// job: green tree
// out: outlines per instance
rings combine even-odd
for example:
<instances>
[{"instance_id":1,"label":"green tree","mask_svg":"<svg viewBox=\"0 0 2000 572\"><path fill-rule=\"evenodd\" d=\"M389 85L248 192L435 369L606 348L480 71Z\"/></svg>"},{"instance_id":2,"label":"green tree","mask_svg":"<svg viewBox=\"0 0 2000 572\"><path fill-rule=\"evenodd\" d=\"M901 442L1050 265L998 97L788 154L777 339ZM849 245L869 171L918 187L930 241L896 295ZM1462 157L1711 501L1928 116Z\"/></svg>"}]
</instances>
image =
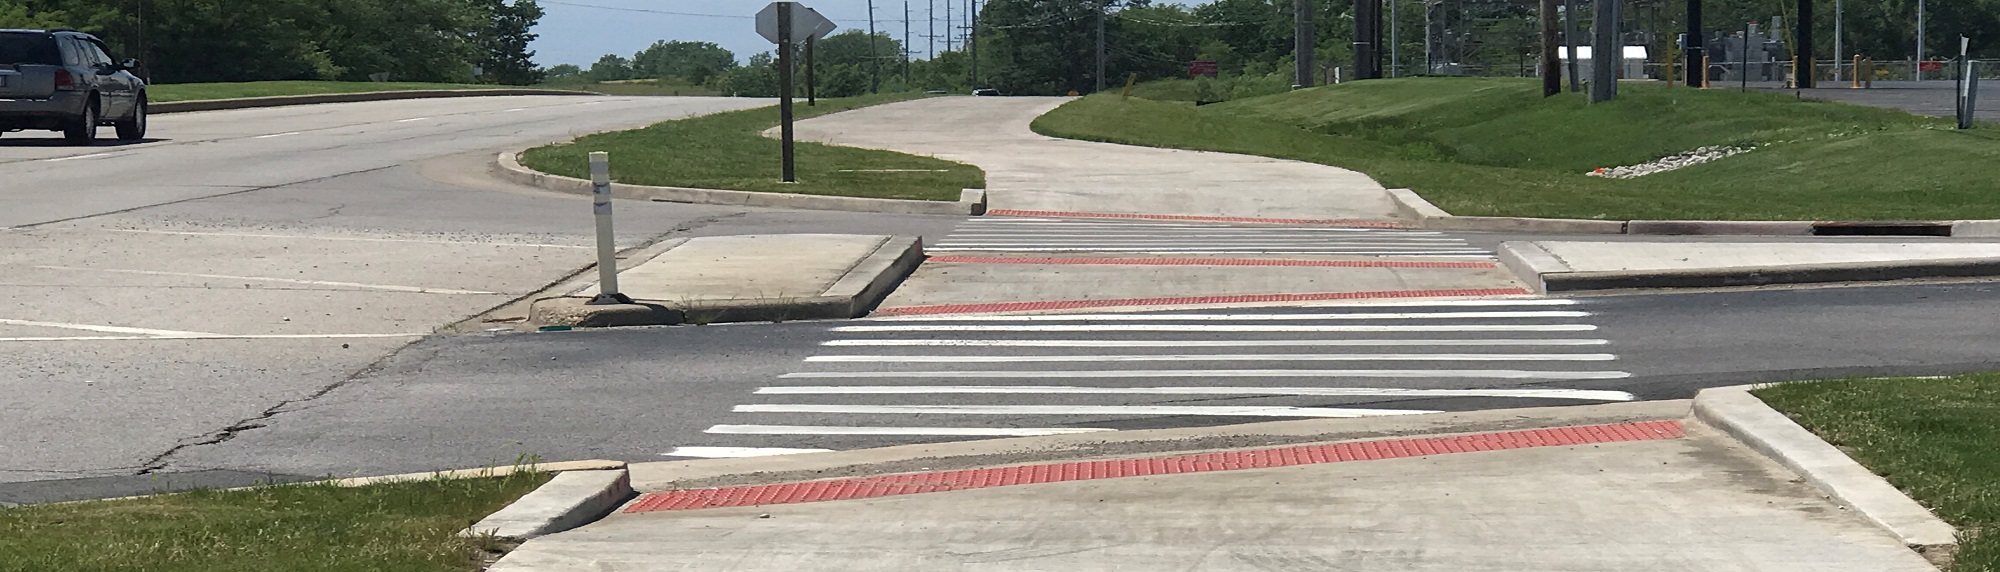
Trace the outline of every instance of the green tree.
<instances>
[{"instance_id":1,"label":"green tree","mask_svg":"<svg viewBox=\"0 0 2000 572\"><path fill-rule=\"evenodd\" d=\"M629 60L614 54L606 54L593 64L585 74L589 80L597 82L629 80L636 76Z\"/></svg>"},{"instance_id":2,"label":"green tree","mask_svg":"<svg viewBox=\"0 0 2000 572\"><path fill-rule=\"evenodd\" d=\"M0 0L0 28L47 29L68 26L68 13L58 10L42 10L22 0Z\"/></svg>"},{"instance_id":3,"label":"green tree","mask_svg":"<svg viewBox=\"0 0 2000 572\"><path fill-rule=\"evenodd\" d=\"M552 83L580 82L584 80L585 71L579 66L572 64L560 64L543 70L545 81Z\"/></svg>"},{"instance_id":4,"label":"green tree","mask_svg":"<svg viewBox=\"0 0 2000 572\"><path fill-rule=\"evenodd\" d=\"M527 47L539 36L531 31L545 13L534 0L515 0L510 4L503 0L477 0L486 13L487 23L477 38L477 43L482 52L479 63L488 78L497 83L505 85L530 85L543 81L543 73L532 61L534 52Z\"/></svg>"},{"instance_id":5,"label":"green tree","mask_svg":"<svg viewBox=\"0 0 2000 572\"><path fill-rule=\"evenodd\" d=\"M715 76L736 66L735 54L711 42L659 41L634 55L630 63L636 76L653 78L678 77L697 85L706 83Z\"/></svg>"},{"instance_id":6,"label":"green tree","mask_svg":"<svg viewBox=\"0 0 2000 572\"><path fill-rule=\"evenodd\" d=\"M752 55L746 65L733 68L714 78L712 83L717 90L733 96L750 97L777 97L779 90L778 77L773 54L767 52Z\"/></svg>"}]
</instances>

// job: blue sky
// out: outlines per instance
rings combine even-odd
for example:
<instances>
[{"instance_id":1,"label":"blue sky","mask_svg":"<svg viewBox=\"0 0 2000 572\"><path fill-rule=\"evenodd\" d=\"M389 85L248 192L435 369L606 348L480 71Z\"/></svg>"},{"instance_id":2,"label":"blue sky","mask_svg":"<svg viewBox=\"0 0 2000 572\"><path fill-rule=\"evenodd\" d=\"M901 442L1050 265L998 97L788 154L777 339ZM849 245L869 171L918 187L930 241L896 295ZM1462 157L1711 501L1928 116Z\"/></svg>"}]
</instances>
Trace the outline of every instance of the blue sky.
<instances>
[{"instance_id":1,"label":"blue sky","mask_svg":"<svg viewBox=\"0 0 2000 572\"><path fill-rule=\"evenodd\" d=\"M537 53L536 62L545 66L568 63L586 66L610 52L627 57L658 40L711 41L735 53L739 59L770 49L771 45L755 33L751 16L768 4L770 0L540 0L546 14L535 31L542 36L531 46ZM868 0L807 0L803 2L847 29L867 29ZM901 37L904 0L875 0L879 29ZM929 41L920 37L928 28L925 12L933 0L910 0L912 42L920 58ZM952 2L952 19L958 23L965 0L936 0L941 29L945 2ZM1192 0L1171 3L1199 4Z\"/></svg>"}]
</instances>

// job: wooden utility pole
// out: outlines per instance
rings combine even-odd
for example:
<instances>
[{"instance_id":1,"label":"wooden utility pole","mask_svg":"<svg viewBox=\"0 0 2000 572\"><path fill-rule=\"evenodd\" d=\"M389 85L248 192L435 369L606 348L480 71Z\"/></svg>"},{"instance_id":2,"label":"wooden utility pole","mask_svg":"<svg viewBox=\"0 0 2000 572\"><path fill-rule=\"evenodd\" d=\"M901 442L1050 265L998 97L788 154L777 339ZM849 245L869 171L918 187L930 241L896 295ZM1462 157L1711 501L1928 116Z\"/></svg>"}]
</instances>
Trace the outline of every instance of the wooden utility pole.
<instances>
[{"instance_id":1,"label":"wooden utility pole","mask_svg":"<svg viewBox=\"0 0 2000 572\"><path fill-rule=\"evenodd\" d=\"M1381 0L1358 0L1354 5L1355 27L1353 46L1355 79L1378 79L1382 77L1382 61L1380 47L1382 36Z\"/></svg>"},{"instance_id":2,"label":"wooden utility pole","mask_svg":"<svg viewBox=\"0 0 2000 572\"><path fill-rule=\"evenodd\" d=\"M1594 20L1593 25L1594 39L1592 52L1593 68L1590 89L1590 102L1596 103L1609 101L1616 98L1618 67L1622 62L1623 52L1620 39L1619 0L1595 0Z\"/></svg>"},{"instance_id":3,"label":"wooden utility pole","mask_svg":"<svg viewBox=\"0 0 2000 572\"><path fill-rule=\"evenodd\" d=\"M1795 59L1798 63L1795 67L1795 88L1815 88L1813 5L1813 0L1797 0L1797 15L1794 19L1795 25Z\"/></svg>"},{"instance_id":4,"label":"wooden utility pole","mask_svg":"<svg viewBox=\"0 0 2000 572\"><path fill-rule=\"evenodd\" d=\"M1097 42L1096 49L1096 65L1095 92L1101 92L1105 90L1107 85L1105 76L1107 68L1106 53L1106 14L1110 0L1098 0L1096 19Z\"/></svg>"},{"instance_id":5,"label":"wooden utility pole","mask_svg":"<svg viewBox=\"0 0 2000 572\"><path fill-rule=\"evenodd\" d=\"M1546 98L1562 92L1562 67L1557 44L1558 37L1557 0L1540 0L1541 69L1543 84L1543 93Z\"/></svg>"},{"instance_id":6,"label":"wooden utility pole","mask_svg":"<svg viewBox=\"0 0 2000 572\"><path fill-rule=\"evenodd\" d=\"M880 93L880 60L877 43L877 36L874 0L869 0L867 6L869 17L869 37L871 72L871 93Z\"/></svg>"},{"instance_id":7,"label":"wooden utility pole","mask_svg":"<svg viewBox=\"0 0 2000 572\"><path fill-rule=\"evenodd\" d=\"M1687 26L1684 53L1687 60L1686 80L1689 87L1707 87L1705 79L1708 72L1706 64L1706 33L1703 26L1702 0L1687 0Z\"/></svg>"}]
</instances>

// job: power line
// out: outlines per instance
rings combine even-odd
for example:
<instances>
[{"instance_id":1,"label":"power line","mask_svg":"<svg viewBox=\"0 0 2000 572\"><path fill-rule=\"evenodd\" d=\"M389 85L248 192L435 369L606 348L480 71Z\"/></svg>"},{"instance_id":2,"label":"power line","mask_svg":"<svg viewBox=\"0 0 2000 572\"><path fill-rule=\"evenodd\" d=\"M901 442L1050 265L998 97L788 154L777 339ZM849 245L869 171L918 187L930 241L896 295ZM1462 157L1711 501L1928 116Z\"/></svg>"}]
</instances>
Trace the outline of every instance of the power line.
<instances>
[{"instance_id":1,"label":"power line","mask_svg":"<svg viewBox=\"0 0 2000 572\"><path fill-rule=\"evenodd\" d=\"M551 0L539 0L539 4L544 4L627 12L697 17L740 19L754 19L754 16L711 14L683 12L647 9L606 6L566 2Z\"/></svg>"}]
</instances>

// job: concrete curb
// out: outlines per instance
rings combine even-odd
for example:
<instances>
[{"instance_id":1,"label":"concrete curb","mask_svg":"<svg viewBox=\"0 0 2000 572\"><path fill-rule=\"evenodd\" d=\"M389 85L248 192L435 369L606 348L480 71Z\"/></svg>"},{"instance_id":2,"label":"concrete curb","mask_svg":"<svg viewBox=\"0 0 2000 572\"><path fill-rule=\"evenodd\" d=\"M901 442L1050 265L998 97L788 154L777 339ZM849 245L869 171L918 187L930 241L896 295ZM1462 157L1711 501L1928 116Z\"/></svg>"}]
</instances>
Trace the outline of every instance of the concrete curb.
<instances>
[{"instance_id":1,"label":"concrete curb","mask_svg":"<svg viewBox=\"0 0 2000 572\"><path fill-rule=\"evenodd\" d=\"M635 490L645 493L698 488L784 483L838 478L1000 466L1040 462L1127 458L1286 445L1363 440L1396 437L1473 433L1686 418L1689 404L1683 400L1439 413L1422 415L1285 421L1219 426L1110 432L963 441L768 457L635 463L630 466Z\"/></svg>"},{"instance_id":2,"label":"concrete curb","mask_svg":"<svg viewBox=\"0 0 2000 572\"><path fill-rule=\"evenodd\" d=\"M493 89L489 90L434 90L370 92L262 97L151 103L148 108L149 113L161 114L337 103L419 99L508 96L599 96L603 94L578 91L534 89Z\"/></svg>"},{"instance_id":3,"label":"concrete curb","mask_svg":"<svg viewBox=\"0 0 2000 572\"><path fill-rule=\"evenodd\" d=\"M984 189L964 189L958 202L949 202L830 196L634 185L612 183L612 193L616 198L682 203L896 214L977 216L985 214L987 201ZM539 172L523 166L519 160L520 151L500 153L496 160L494 172L502 178L515 183L558 192L587 195L594 191L590 181Z\"/></svg>"},{"instance_id":4,"label":"concrete curb","mask_svg":"<svg viewBox=\"0 0 2000 572\"><path fill-rule=\"evenodd\" d=\"M1941 260L1827 264L1763 267L1679 270L1575 271L1571 266L1538 245L1526 242L1506 242L1498 250L1500 261L1533 291L1541 294L1598 290L1704 288L1852 282L1874 282L1916 279L2000 277L2000 258L1949 259Z\"/></svg>"},{"instance_id":5,"label":"concrete curb","mask_svg":"<svg viewBox=\"0 0 2000 572\"><path fill-rule=\"evenodd\" d=\"M602 518L635 496L627 469L561 472L540 487L462 531L460 536L470 538L493 538L513 542L520 542L537 537L574 529Z\"/></svg>"},{"instance_id":6,"label":"concrete curb","mask_svg":"<svg viewBox=\"0 0 2000 572\"><path fill-rule=\"evenodd\" d=\"M1935 562L1939 556L1947 556L1956 546L1956 531L1908 496L1843 453L1749 393L1750 386L1703 389L1693 401L1693 414L1699 420L1718 429L1763 455L1793 471L1838 503L1855 511Z\"/></svg>"},{"instance_id":7,"label":"concrete curb","mask_svg":"<svg viewBox=\"0 0 2000 572\"><path fill-rule=\"evenodd\" d=\"M2000 220L1914 221L1765 221L1635 220L1631 221L1510 217L1457 216L1447 213L1409 189L1388 189L1399 213L1416 222L1418 228L1433 230L1509 233L1533 233L1635 235L1779 236L1916 236L1974 238L2000 237Z\"/></svg>"},{"instance_id":8,"label":"concrete curb","mask_svg":"<svg viewBox=\"0 0 2000 572\"><path fill-rule=\"evenodd\" d=\"M539 326L610 327L805 320L858 318L866 314L919 266L925 258L921 237L899 235L888 238L818 296L775 299L665 301L661 300L635 300L639 304L587 305L588 297L566 296L537 300L531 305L529 321Z\"/></svg>"}]
</instances>

